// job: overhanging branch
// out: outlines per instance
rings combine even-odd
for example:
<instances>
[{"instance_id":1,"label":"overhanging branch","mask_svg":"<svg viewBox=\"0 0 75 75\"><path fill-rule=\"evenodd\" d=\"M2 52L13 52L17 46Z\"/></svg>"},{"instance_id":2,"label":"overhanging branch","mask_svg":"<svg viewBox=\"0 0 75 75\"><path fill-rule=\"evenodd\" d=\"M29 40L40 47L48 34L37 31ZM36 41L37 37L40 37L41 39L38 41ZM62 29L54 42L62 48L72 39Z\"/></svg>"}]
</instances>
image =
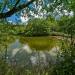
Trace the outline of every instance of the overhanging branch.
<instances>
[{"instance_id":1,"label":"overhanging branch","mask_svg":"<svg viewBox=\"0 0 75 75\"><path fill-rule=\"evenodd\" d=\"M25 4L19 5L18 7L14 7L10 10L9 11L4 13L0 13L0 19L6 18L9 17L15 13L27 7L32 3L37 0L32 0L30 1Z\"/></svg>"}]
</instances>

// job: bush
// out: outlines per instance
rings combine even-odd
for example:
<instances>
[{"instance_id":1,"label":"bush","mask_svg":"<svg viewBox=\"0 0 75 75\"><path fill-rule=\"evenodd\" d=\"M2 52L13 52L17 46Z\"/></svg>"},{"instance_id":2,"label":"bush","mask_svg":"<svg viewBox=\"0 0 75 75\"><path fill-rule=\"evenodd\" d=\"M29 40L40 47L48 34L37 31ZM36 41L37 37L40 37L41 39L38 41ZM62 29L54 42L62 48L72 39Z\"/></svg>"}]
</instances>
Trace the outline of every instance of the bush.
<instances>
[{"instance_id":1,"label":"bush","mask_svg":"<svg viewBox=\"0 0 75 75\"><path fill-rule=\"evenodd\" d=\"M50 20L39 19L35 19L31 21L30 21L28 25L26 26L25 35L28 36L42 36L49 35L50 34L52 30L56 30L54 29L56 27L54 25L57 25L55 23L50 21ZM55 27L53 28L52 26L53 26Z\"/></svg>"},{"instance_id":2,"label":"bush","mask_svg":"<svg viewBox=\"0 0 75 75\"><path fill-rule=\"evenodd\" d=\"M64 44L63 43L61 50L61 51L62 52L58 53L57 62L53 69L55 71L52 71L56 73L52 75L74 75L75 73L75 45L74 44L67 47L66 48Z\"/></svg>"}]
</instances>

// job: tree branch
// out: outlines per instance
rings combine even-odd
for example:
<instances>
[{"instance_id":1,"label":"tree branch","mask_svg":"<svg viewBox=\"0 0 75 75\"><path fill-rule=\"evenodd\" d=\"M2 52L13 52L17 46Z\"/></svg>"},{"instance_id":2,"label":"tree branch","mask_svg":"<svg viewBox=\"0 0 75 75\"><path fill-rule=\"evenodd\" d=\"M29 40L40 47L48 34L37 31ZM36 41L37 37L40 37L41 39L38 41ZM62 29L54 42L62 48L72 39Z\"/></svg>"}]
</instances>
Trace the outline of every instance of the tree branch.
<instances>
[{"instance_id":1,"label":"tree branch","mask_svg":"<svg viewBox=\"0 0 75 75\"><path fill-rule=\"evenodd\" d=\"M15 7L19 4L20 0L17 0L17 1L14 7Z\"/></svg>"},{"instance_id":2,"label":"tree branch","mask_svg":"<svg viewBox=\"0 0 75 75\"><path fill-rule=\"evenodd\" d=\"M10 10L9 11L4 13L0 13L0 19L6 18L9 17L15 13L27 7L32 3L37 0L31 0L25 4L19 5L18 7L14 7Z\"/></svg>"}]
</instances>

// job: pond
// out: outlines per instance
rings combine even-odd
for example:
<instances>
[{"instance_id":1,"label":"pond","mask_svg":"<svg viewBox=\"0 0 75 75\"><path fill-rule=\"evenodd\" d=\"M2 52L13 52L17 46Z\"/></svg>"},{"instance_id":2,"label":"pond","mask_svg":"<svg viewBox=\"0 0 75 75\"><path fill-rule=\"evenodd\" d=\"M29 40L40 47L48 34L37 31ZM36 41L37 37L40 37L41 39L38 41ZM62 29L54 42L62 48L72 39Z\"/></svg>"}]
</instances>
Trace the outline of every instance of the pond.
<instances>
[{"instance_id":1,"label":"pond","mask_svg":"<svg viewBox=\"0 0 75 75\"><path fill-rule=\"evenodd\" d=\"M60 38L58 39L55 37L49 37L51 36L43 37L27 37L19 36L15 36L9 35L11 36L8 36L5 38L2 37L2 39L0 39L1 43L0 41L0 56L4 58L5 56L6 61L10 64L19 66L23 67L24 66L31 66L31 65L35 66L39 64L41 65L39 66L48 66L50 64L55 64L56 60L56 58L57 54L60 49L61 42Z\"/></svg>"}]
</instances>

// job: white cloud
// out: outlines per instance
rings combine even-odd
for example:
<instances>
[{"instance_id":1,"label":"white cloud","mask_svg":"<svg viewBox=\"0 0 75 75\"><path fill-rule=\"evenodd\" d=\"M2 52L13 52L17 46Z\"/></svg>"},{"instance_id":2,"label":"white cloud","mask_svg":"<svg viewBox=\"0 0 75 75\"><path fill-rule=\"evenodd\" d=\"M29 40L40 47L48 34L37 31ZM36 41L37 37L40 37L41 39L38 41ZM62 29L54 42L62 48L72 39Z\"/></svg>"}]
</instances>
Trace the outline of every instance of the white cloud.
<instances>
[{"instance_id":1,"label":"white cloud","mask_svg":"<svg viewBox=\"0 0 75 75\"><path fill-rule=\"evenodd\" d=\"M20 49L18 48L16 48L12 50L12 56L13 58Z\"/></svg>"},{"instance_id":2,"label":"white cloud","mask_svg":"<svg viewBox=\"0 0 75 75\"><path fill-rule=\"evenodd\" d=\"M32 51L28 45L27 44L23 46L22 49L26 51L28 53L32 53Z\"/></svg>"},{"instance_id":3,"label":"white cloud","mask_svg":"<svg viewBox=\"0 0 75 75\"><path fill-rule=\"evenodd\" d=\"M20 18L22 23L27 23L29 19L28 17L21 16Z\"/></svg>"},{"instance_id":4,"label":"white cloud","mask_svg":"<svg viewBox=\"0 0 75 75\"><path fill-rule=\"evenodd\" d=\"M72 11L68 14L71 16L75 15L74 14L74 12Z\"/></svg>"}]
</instances>

